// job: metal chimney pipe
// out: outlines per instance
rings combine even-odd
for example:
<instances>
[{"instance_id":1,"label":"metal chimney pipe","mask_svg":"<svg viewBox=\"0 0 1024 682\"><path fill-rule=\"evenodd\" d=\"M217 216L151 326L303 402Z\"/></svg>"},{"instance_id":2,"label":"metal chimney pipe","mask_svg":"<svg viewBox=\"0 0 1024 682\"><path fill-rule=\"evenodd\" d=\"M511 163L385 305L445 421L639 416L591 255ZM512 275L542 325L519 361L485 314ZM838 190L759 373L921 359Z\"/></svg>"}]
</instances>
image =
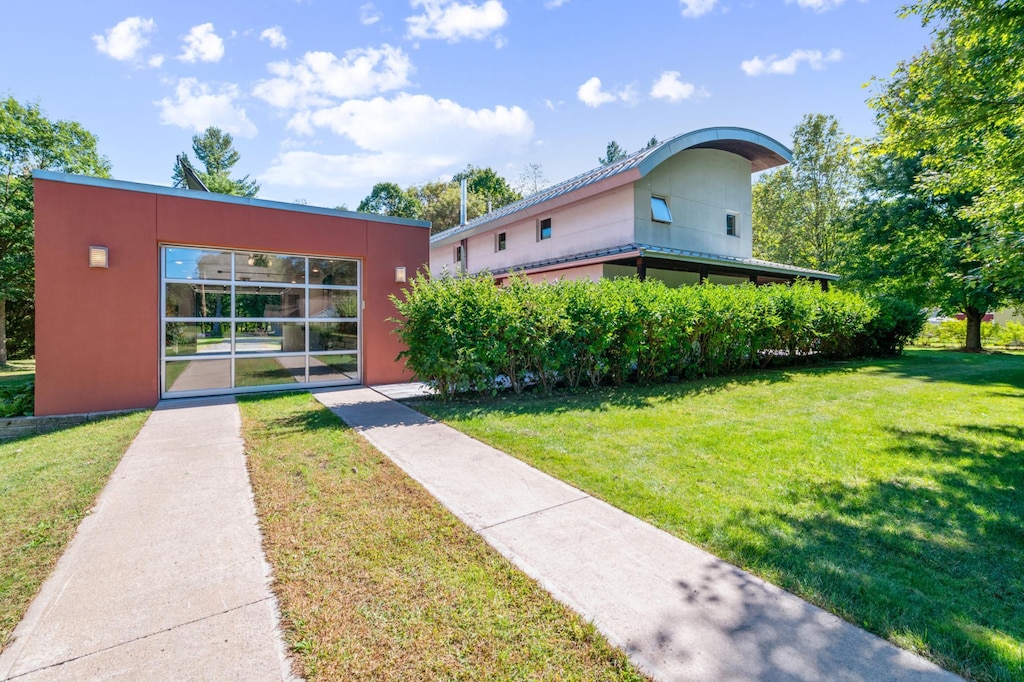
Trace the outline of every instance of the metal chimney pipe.
<instances>
[{"instance_id":1,"label":"metal chimney pipe","mask_svg":"<svg viewBox=\"0 0 1024 682\"><path fill-rule=\"evenodd\" d=\"M460 225L465 225L467 221L467 178L462 178L460 185Z\"/></svg>"}]
</instances>

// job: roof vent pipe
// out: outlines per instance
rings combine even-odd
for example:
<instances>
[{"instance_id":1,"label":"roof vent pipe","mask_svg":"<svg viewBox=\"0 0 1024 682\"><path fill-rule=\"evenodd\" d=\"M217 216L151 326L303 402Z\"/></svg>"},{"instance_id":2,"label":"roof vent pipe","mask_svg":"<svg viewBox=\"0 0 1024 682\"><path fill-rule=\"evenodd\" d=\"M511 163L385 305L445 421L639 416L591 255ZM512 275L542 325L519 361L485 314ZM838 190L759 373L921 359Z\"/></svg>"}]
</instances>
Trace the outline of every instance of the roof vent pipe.
<instances>
[{"instance_id":1,"label":"roof vent pipe","mask_svg":"<svg viewBox=\"0 0 1024 682\"><path fill-rule=\"evenodd\" d=\"M460 185L460 225L465 225L467 222L467 178L462 178Z\"/></svg>"}]
</instances>

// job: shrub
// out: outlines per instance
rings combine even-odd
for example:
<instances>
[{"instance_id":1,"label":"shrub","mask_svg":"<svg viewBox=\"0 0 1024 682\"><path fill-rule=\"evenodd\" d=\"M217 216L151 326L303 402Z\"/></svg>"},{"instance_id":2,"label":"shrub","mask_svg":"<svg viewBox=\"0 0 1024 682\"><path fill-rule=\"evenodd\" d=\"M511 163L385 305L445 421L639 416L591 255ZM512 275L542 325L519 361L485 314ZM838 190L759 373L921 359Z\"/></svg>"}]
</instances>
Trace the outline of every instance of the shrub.
<instances>
[{"instance_id":1,"label":"shrub","mask_svg":"<svg viewBox=\"0 0 1024 682\"><path fill-rule=\"evenodd\" d=\"M0 384L0 418L24 416L29 416L33 414L34 404L34 381L25 381L16 383Z\"/></svg>"},{"instance_id":2,"label":"shrub","mask_svg":"<svg viewBox=\"0 0 1024 682\"><path fill-rule=\"evenodd\" d=\"M646 384L674 377L713 376L782 361L792 363L817 357L846 358L861 355L888 355L901 352L905 343L919 333L924 316L914 306L895 299L870 300L843 291L824 291L809 282L761 287L704 285L672 289L656 279L642 282L635 278L567 281L536 284L521 275L511 277L505 287L497 287L488 273L470 277L414 278L402 298L392 297L400 316L396 332L407 347L400 355L417 377L434 385L444 399L463 391L494 392L502 377L517 394L532 380L547 392L561 381L574 390L585 381L596 387L607 379L619 386L631 380Z\"/></svg>"}]
</instances>

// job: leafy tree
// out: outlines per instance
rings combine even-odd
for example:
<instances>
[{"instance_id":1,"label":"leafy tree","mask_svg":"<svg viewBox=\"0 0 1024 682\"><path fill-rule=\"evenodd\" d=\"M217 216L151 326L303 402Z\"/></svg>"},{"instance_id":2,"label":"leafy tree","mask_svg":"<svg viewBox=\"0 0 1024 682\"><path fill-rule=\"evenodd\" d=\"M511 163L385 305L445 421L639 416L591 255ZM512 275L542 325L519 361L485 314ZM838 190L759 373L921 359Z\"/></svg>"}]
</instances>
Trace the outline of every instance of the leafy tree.
<instances>
[{"instance_id":1,"label":"leafy tree","mask_svg":"<svg viewBox=\"0 0 1024 682\"><path fill-rule=\"evenodd\" d=\"M966 349L981 350L981 322L986 311L1005 304L1012 294L1011 283L998 277L977 276L984 257L979 248L987 239L977 221L963 217L962 210L972 204L973 196L964 194L937 194L928 186L918 181L923 169L923 154L913 157L879 154L866 159L862 171L862 198L850 212L844 285L869 292L900 297L923 307L936 307L947 313L963 312L967 320Z\"/></svg>"},{"instance_id":2,"label":"leafy tree","mask_svg":"<svg viewBox=\"0 0 1024 682\"><path fill-rule=\"evenodd\" d=\"M753 189L752 227L754 252L757 257L799 266L829 271L839 268L844 213L854 198L854 159L852 142L843 132L836 117L820 114L807 114L793 131L793 163L762 176Z\"/></svg>"},{"instance_id":3,"label":"leafy tree","mask_svg":"<svg viewBox=\"0 0 1024 682\"><path fill-rule=\"evenodd\" d=\"M990 0L918 0L903 10L903 16L918 15L925 26L932 26L932 44L912 59L900 63L892 77L869 102L876 111L882 134L883 151L905 158L915 158L924 150L918 181L935 194L971 194L975 199L959 209L962 217L975 222L976 247L979 257L977 272L970 274L980 288L999 280L1005 286L1018 282L1018 291L1009 293L1016 304L1024 303L1024 218L1019 207L1024 204L1024 99L1021 88L1024 78L1024 12L1019 2L997 2Z\"/></svg>"},{"instance_id":4,"label":"leafy tree","mask_svg":"<svg viewBox=\"0 0 1024 682\"><path fill-rule=\"evenodd\" d=\"M98 153L95 137L75 121L49 121L38 103L23 105L11 96L0 102L0 218L0 365L6 364L8 357L6 322L6 301L29 302L33 296L34 269L33 238L34 231L32 170L41 169L108 177L110 168L109 161ZM26 347L25 339L18 339L18 347Z\"/></svg>"},{"instance_id":5,"label":"leafy tree","mask_svg":"<svg viewBox=\"0 0 1024 682\"><path fill-rule=\"evenodd\" d=\"M604 157L599 158L599 165L609 165L625 158L628 154L616 141L612 140L608 144L606 148L606 152Z\"/></svg>"},{"instance_id":6,"label":"leafy tree","mask_svg":"<svg viewBox=\"0 0 1024 682\"><path fill-rule=\"evenodd\" d=\"M254 181L250 181L248 174L240 179L231 179L230 172L240 159L239 151L234 149L232 135L212 126L206 129L202 135L193 135L192 140L192 147L195 155L205 170L195 172L211 192L247 197L255 197L261 186ZM183 171L176 163L172 178L176 187L184 183ZM187 154L182 152L181 157L191 164Z\"/></svg>"},{"instance_id":7,"label":"leafy tree","mask_svg":"<svg viewBox=\"0 0 1024 682\"><path fill-rule=\"evenodd\" d=\"M361 201L357 208L357 212L373 213L390 216L416 219L420 217L421 207L414 194L402 189L398 184L391 182L379 182L373 186L370 194Z\"/></svg>"},{"instance_id":8,"label":"leafy tree","mask_svg":"<svg viewBox=\"0 0 1024 682\"><path fill-rule=\"evenodd\" d=\"M421 218L432 223L431 233L437 233L458 225L461 217L461 194L460 185L454 182L434 181L411 189L416 192L417 198L421 205ZM487 212L487 206L483 197L467 188L467 220L471 220Z\"/></svg>"},{"instance_id":9,"label":"leafy tree","mask_svg":"<svg viewBox=\"0 0 1024 682\"><path fill-rule=\"evenodd\" d=\"M506 179L491 168L479 168L468 165L466 169L454 175L451 182L458 186L463 179L467 179L467 192L476 195L483 200L488 211L505 206L522 198L521 194L510 186Z\"/></svg>"}]
</instances>

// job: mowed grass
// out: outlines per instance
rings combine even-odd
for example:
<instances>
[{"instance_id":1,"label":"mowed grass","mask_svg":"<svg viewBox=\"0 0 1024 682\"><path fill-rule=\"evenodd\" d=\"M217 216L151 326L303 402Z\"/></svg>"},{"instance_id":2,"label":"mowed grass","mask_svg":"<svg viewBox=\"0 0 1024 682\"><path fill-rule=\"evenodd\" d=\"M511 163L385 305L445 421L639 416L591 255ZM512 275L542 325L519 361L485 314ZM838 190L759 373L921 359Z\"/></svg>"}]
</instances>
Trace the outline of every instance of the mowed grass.
<instances>
[{"instance_id":1,"label":"mowed grass","mask_svg":"<svg viewBox=\"0 0 1024 682\"><path fill-rule=\"evenodd\" d=\"M599 390L587 394L463 403L419 402L415 407L754 573L951 670L976 680L1024 680L1024 355L910 351L904 358L752 374L664 386Z\"/></svg>"},{"instance_id":2,"label":"mowed grass","mask_svg":"<svg viewBox=\"0 0 1024 682\"><path fill-rule=\"evenodd\" d=\"M0 648L6 645L11 632L20 620L42 582L48 577L71 537L144 422L149 413L139 412L99 420L61 431L0 442Z\"/></svg>"},{"instance_id":3,"label":"mowed grass","mask_svg":"<svg viewBox=\"0 0 1024 682\"><path fill-rule=\"evenodd\" d=\"M35 372L35 360L9 360L6 365L0 365L0 385L5 384L12 384L25 382L33 379Z\"/></svg>"},{"instance_id":4,"label":"mowed grass","mask_svg":"<svg viewBox=\"0 0 1024 682\"><path fill-rule=\"evenodd\" d=\"M609 645L592 626L558 603L436 502L424 489L306 393L239 397L246 448L267 557L274 570L274 589L280 599L285 635L300 675L315 680L644 680L622 652Z\"/></svg>"}]
</instances>

